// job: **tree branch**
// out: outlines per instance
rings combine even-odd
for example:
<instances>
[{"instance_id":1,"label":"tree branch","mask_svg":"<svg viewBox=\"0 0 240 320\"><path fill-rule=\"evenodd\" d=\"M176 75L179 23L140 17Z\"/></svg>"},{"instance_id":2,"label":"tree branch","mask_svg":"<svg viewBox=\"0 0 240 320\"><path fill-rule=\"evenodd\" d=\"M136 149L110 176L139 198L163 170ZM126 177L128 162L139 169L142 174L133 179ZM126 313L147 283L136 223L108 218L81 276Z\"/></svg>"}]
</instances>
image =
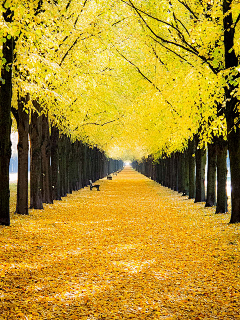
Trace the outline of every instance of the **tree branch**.
<instances>
[{"instance_id":1,"label":"tree branch","mask_svg":"<svg viewBox=\"0 0 240 320\"><path fill-rule=\"evenodd\" d=\"M161 43L152 37L150 38L154 39L152 40L156 42L168 51L171 52L178 57L183 60L191 66L194 67L190 62L179 54L177 53L173 50L165 46Z\"/></svg>"},{"instance_id":2,"label":"tree branch","mask_svg":"<svg viewBox=\"0 0 240 320\"><path fill-rule=\"evenodd\" d=\"M66 6L65 10L68 10L69 7L72 1L73 0L69 0L69 1Z\"/></svg>"},{"instance_id":3,"label":"tree branch","mask_svg":"<svg viewBox=\"0 0 240 320\"><path fill-rule=\"evenodd\" d=\"M188 47L185 46L176 42L175 42L165 39L162 37L156 34L154 31L148 24L141 14L139 9L137 9L134 5L131 0L129 0L133 9L134 9L145 25L156 38L160 40L169 44L171 44L175 46L179 47L193 54L198 55L198 51L193 47L190 45L185 41L185 43ZM171 26L174 29L179 33L181 33L182 32L178 29L174 27L170 24L167 25ZM123 1L125 0L121 0Z\"/></svg>"},{"instance_id":4,"label":"tree branch","mask_svg":"<svg viewBox=\"0 0 240 320\"><path fill-rule=\"evenodd\" d=\"M120 0L132 8L137 12L138 11L149 17L154 20L155 20L172 28L179 32L179 30L171 24L163 20L157 18L142 10L138 8L130 1L129 0L130 4L124 0Z\"/></svg>"},{"instance_id":5,"label":"tree branch","mask_svg":"<svg viewBox=\"0 0 240 320\"><path fill-rule=\"evenodd\" d=\"M147 76L146 77L143 73L138 66L137 66L132 62L128 59L121 53L116 49L116 50L118 53L120 55L129 63L135 67L139 74L153 86L163 97L166 103L171 107L171 111L173 111L179 116L180 116L178 112L176 111L172 105L163 95L162 90L161 90L154 84L152 80L150 80Z\"/></svg>"},{"instance_id":6,"label":"tree branch","mask_svg":"<svg viewBox=\"0 0 240 320\"><path fill-rule=\"evenodd\" d=\"M177 1L182 4L194 17L197 21L198 19L198 17L197 16L187 4L180 0Z\"/></svg>"},{"instance_id":7,"label":"tree branch","mask_svg":"<svg viewBox=\"0 0 240 320\"><path fill-rule=\"evenodd\" d=\"M160 63L164 66L165 66L166 70L167 68L165 64L158 55L154 47L153 46L152 44L151 46L151 50L152 48L153 53Z\"/></svg>"},{"instance_id":8,"label":"tree branch","mask_svg":"<svg viewBox=\"0 0 240 320\"><path fill-rule=\"evenodd\" d=\"M118 121L120 118L116 118L118 119L111 120L107 122L103 123L102 124L93 122L94 123L86 123L81 125L81 126L92 125L100 126L104 126L111 123Z\"/></svg>"}]
</instances>

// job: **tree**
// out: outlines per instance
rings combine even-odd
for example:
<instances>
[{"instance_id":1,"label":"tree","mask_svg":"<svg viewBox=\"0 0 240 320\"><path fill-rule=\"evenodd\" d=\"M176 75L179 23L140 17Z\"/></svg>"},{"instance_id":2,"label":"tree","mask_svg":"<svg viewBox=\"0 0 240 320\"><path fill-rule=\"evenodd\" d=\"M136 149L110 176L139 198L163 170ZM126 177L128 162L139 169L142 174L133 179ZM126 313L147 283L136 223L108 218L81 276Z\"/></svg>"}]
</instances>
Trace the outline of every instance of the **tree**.
<instances>
[{"instance_id":1,"label":"tree","mask_svg":"<svg viewBox=\"0 0 240 320\"><path fill-rule=\"evenodd\" d=\"M233 178L232 183L232 209L231 222L239 222L240 218L240 191L239 186L240 180L237 172L239 172L239 148L238 144L239 138L239 123L238 125L239 114L237 106L239 102L237 97L239 72L238 68L237 48L234 44L239 20L239 15L237 5L234 1L224 1L222 5L217 2L198 2L192 1L188 2L176 0L167 3L163 10L151 6L150 2L147 2L144 7L134 1L122 1L132 8L140 20L148 35L160 48L175 54L182 61L192 65L198 71L200 61L208 67L208 78L212 72L216 80L222 83L221 87L224 87L225 96L222 90L213 92L209 86L209 80L201 83L213 94L211 100L212 106L208 111L214 110L213 106L223 103L223 110L227 124L227 135L229 147L231 174ZM155 26L161 24L160 32L155 31Z\"/></svg>"},{"instance_id":2,"label":"tree","mask_svg":"<svg viewBox=\"0 0 240 320\"><path fill-rule=\"evenodd\" d=\"M240 102L238 97L239 83L239 77L240 71L238 67L238 58L235 46L234 45L234 39L236 32L237 25L240 19L240 13L234 23L233 18L233 8L234 2L231 0L223 0L223 14L224 36L224 59L226 71L225 77L226 81L225 88L225 110L224 108L227 124L227 132L229 151L231 175L231 181L232 189L231 193L232 211L230 223L240 222L240 163L239 159L240 153L240 146L239 107Z\"/></svg>"},{"instance_id":3,"label":"tree","mask_svg":"<svg viewBox=\"0 0 240 320\"><path fill-rule=\"evenodd\" d=\"M11 143L10 139L11 129L11 110L12 88L12 68L13 64L14 44L14 40L11 34L6 33L4 38L2 38L2 58L1 77L0 100L0 224L5 225L10 225L9 202L9 198L10 194L9 187L9 166L11 154ZM13 12L7 5L5 0L2 5L3 15L3 20L7 23L11 23L13 16Z\"/></svg>"},{"instance_id":4,"label":"tree","mask_svg":"<svg viewBox=\"0 0 240 320\"><path fill-rule=\"evenodd\" d=\"M14 109L11 110L17 115L15 117L17 121L18 137L18 171L17 192L17 196L16 213L21 214L28 214L28 161L29 141L28 136L29 138L29 115L24 109L25 106L30 98L28 94L26 97L20 97L20 93L18 96L18 110Z\"/></svg>"}]
</instances>

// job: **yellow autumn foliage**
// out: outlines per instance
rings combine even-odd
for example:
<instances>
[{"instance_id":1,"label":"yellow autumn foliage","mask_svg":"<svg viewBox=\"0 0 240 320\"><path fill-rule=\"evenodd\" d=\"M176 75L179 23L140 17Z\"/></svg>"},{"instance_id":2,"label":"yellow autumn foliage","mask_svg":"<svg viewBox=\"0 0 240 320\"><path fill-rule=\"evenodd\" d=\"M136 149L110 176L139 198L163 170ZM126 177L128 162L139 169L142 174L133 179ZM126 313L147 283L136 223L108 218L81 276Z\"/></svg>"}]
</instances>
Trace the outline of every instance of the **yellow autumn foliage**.
<instances>
[{"instance_id":1,"label":"yellow autumn foliage","mask_svg":"<svg viewBox=\"0 0 240 320\"><path fill-rule=\"evenodd\" d=\"M110 156L116 158L132 158L139 159L150 154L157 156L183 150L188 139L201 130L200 137L204 144L210 142L213 135L224 135L226 130L225 118L217 116L217 105L224 108L224 86L240 69L225 70L223 60L223 24L222 4L218 1L193 1L163 0L159 2L151 1L107 0L79 1L75 0L41 1L14 0L5 2L6 9L9 5L14 12L14 19L12 23L5 23L1 17L0 43L4 41L7 34L16 37L16 58L14 64L14 97L19 91L22 96L29 92L31 98L39 101L43 112L47 114L51 122L74 140L79 139L104 151ZM232 10L235 26L235 35L234 50L239 53L239 4L234 0ZM34 105L29 103L25 109L32 110ZM16 99L12 99L16 108ZM0 55L0 63L4 63ZM239 88L235 94L239 96ZM238 78L232 81L238 82Z\"/></svg>"}]
</instances>

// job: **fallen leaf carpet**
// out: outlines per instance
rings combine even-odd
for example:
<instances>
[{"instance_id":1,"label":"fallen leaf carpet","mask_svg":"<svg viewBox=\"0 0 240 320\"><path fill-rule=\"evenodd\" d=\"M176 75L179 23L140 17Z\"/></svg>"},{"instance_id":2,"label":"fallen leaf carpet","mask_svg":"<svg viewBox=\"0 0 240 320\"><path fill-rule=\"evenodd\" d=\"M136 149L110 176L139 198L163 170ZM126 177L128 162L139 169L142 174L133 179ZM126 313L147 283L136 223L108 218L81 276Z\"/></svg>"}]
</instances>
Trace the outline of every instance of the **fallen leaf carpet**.
<instances>
[{"instance_id":1,"label":"fallen leaf carpet","mask_svg":"<svg viewBox=\"0 0 240 320\"><path fill-rule=\"evenodd\" d=\"M75 319L92 320L133 319L196 319L240 319L240 283L239 224L230 225L228 214L214 214L214 208L205 208L203 203L196 203L192 200L158 184L135 171L129 166L111 180L99 179L100 191L91 190L87 187L71 194L52 205L45 205L44 210L31 210L28 216L12 215L11 227L0 227L0 320L25 319Z\"/></svg>"}]
</instances>

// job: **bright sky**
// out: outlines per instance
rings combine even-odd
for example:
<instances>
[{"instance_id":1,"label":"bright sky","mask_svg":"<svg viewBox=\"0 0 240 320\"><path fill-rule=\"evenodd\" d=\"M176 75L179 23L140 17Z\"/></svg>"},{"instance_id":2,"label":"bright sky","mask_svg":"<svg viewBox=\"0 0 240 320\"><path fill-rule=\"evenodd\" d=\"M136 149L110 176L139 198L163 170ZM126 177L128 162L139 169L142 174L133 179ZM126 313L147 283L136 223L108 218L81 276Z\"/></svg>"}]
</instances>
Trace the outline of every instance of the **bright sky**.
<instances>
[{"instance_id":1,"label":"bright sky","mask_svg":"<svg viewBox=\"0 0 240 320\"><path fill-rule=\"evenodd\" d=\"M12 148L12 157L17 155L17 146L18 138L18 134L19 133L15 132L11 134Z\"/></svg>"}]
</instances>

